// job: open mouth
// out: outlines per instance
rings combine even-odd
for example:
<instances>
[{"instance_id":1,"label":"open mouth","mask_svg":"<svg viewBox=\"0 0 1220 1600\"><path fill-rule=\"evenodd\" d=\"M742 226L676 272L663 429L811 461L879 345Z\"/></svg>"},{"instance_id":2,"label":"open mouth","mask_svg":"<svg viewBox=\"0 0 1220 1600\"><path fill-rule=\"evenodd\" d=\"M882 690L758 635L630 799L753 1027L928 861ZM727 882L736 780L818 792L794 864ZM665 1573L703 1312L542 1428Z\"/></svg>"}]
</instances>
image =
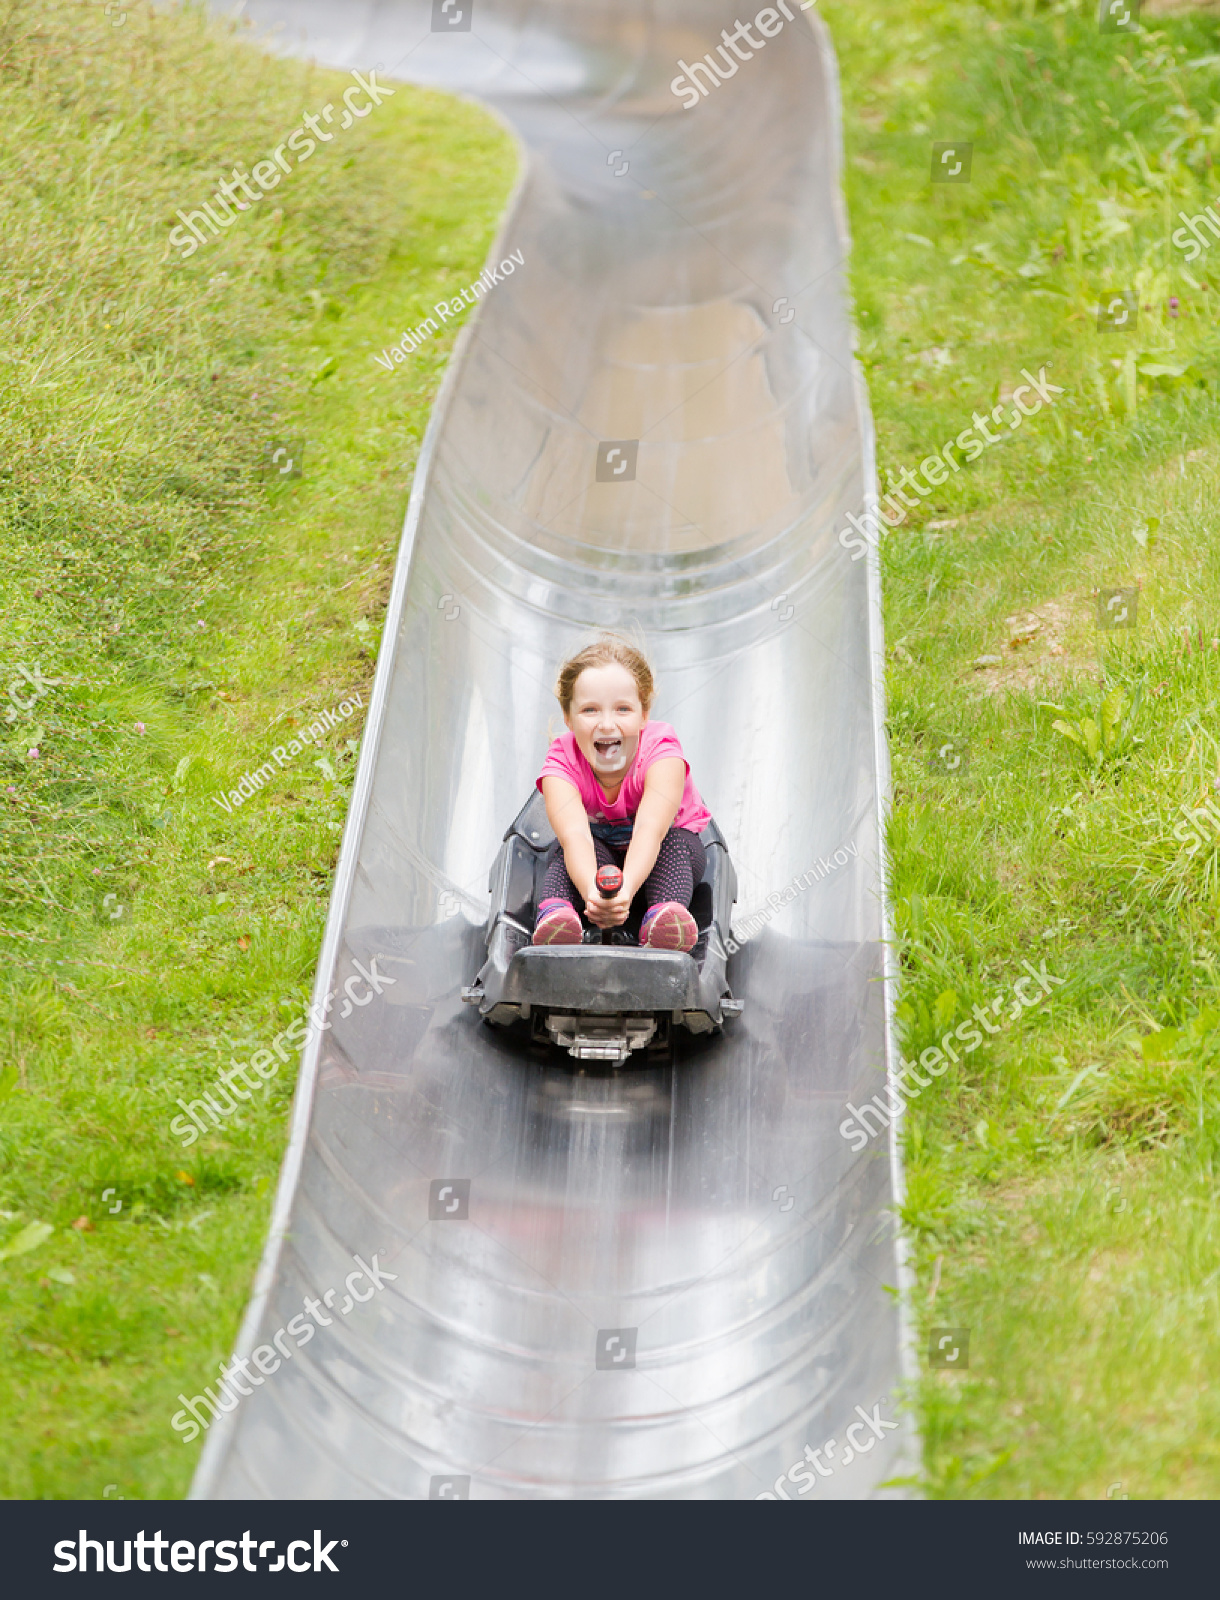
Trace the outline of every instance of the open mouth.
<instances>
[{"instance_id":1,"label":"open mouth","mask_svg":"<svg viewBox=\"0 0 1220 1600\"><path fill-rule=\"evenodd\" d=\"M622 757L622 741L619 736L612 737L598 737L593 740L594 750L600 763L609 766L617 765Z\"/></svg>"}]
</instances>

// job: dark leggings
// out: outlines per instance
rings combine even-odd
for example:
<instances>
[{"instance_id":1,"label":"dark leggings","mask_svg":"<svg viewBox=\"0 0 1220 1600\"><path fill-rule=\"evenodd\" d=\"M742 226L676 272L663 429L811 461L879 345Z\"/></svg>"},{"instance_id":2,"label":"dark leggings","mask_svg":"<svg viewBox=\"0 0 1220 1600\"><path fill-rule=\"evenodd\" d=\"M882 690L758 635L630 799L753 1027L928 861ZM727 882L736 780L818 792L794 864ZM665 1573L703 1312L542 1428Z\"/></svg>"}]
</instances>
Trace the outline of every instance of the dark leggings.
<instances>
[{"instance_id":1,"label":"dark leggings","mask_svg":"<svg viewBox=\"0 0 1220 1600\"><path fill-rule=\"evenodd\" d=\"M689 908L695 885L702 880L706 864L705 849L698 835L688 829L672 827L662 840L655 864L641 891L645 909L672 901ZM585 904L568 874L561 846L556 842L546 870L539 900L562 899L572 904L582 914ZM616 848L597 837L593 839L598 867L609 865L622 866L628 846Z\"/></svg>"}]
</instances>

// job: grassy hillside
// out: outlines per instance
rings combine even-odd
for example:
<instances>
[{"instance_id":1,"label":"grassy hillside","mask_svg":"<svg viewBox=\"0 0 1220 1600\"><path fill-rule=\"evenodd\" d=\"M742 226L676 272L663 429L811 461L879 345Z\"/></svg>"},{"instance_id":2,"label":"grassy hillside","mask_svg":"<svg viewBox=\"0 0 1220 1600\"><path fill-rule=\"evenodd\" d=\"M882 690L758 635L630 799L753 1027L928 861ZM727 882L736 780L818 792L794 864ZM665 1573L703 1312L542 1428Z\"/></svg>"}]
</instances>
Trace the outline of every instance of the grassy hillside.
<instances>
[{"instance_id":1,"label":"grassy hillside","mask_svg":"<svg viewBox=\"0 0 1220 1600\"><path fill-rule=\"evenodd\" d=\"M1214 1496L1220 1493L1220 1399L1210 1378L1220 1363L1220 1235L1216 1207L1220 1038L1220 518L1219 242L1190 256L1171 236L1220 191L1220 55L1214 11L1145 12L1139 34L1101 34L1092 2L944 4L825 0L841 56L861 350L876 413L883 492L999 406L994 442L921 495L883 544L896 805L890 835L904 987L899 1016L907 1059L936 1050L947 1033L1006 1003L1025 961L1046 974L1050 993L922 1088L908 1112L909 1226L918 1249L921 1339L938 1326L970 1329L969 1371L927 1370L920 1397L931 1494L999 1497ZM932 184L933 142L972 142L970 182ZM1061 392L1013 429L1013 389L1043 370Z\"/></svg>"},{"instance_id":2,"label":"grassy hillside","mask_svg":"<svg viewBox=\"0 0 1220 1600\"><path fill-rule=\"evenodd\" d=\"M0 626L3 1047L0 1078L0 1495L180 1495L197 1454L169 1429L177 1393L227 1356L265 1228L293 1074L287 1067L223 1131L183 1147L168 1114L300 1015L315 957L359 731L359 709L237 807L215 802L320 714L365 690L417 446L451 335L388 374L371 357L475 275L512 177L512 150L486 117L403 88L313 153L188 259L170 233L234 168L260 162L351 80L263 57L192 16L47 2L0 8ZM944 1496L1211 1496L1220 1491L1214 1372L1220 1353L1216 1193L1220 927L1220 787L1220 537L1216 245L1188 260L1171 235L1220 190L1215 14L1145 12L1139 35L1101 35L1092 5L821 0L842 56L857 307L887 491L972 427L997 439L944 474L883 540L896 804L892 828L904 1051L914 1061L1007 998L1029 962L1050 992L922 1088L908 1115L908 1226L917 1246L920 1329L969 1328L969 1369L927 1371L920 1395L929 1493ZM930 183L933 143L972 143L970 183ZM1023 370L1061 390L1012 428Z\"/></svg>"},{"instance_id":3,"label":"grassy hillside","mask_svg":"<svg viewBox=\"0 0 1220 1600\"><path fill-rule=\"evenodd\" d=\"M184 1493L196 1454L168 1426L177 1393L227 1356L264 1234L294 1075L289 1065L225 1129L186 1148L170 1129L170 1113L298 1016L307 998L363 713L358 708L239 807L214 802L315 716L366 690L411 473L452 334L388 374L372 355L476 276L514 174L513 150L490 118L448 99L402 88L316 149L190 257L170 239L178 210L195 211L237 163L246 170L352 84L350 77L268 59L192 14L113 9L49 0L0 11L0 664L0 853L4 861L0 918L0 1332L0 1495L167 1497ZM282 442L303 475L267 469Z\"/></svg>"}]
</instances>

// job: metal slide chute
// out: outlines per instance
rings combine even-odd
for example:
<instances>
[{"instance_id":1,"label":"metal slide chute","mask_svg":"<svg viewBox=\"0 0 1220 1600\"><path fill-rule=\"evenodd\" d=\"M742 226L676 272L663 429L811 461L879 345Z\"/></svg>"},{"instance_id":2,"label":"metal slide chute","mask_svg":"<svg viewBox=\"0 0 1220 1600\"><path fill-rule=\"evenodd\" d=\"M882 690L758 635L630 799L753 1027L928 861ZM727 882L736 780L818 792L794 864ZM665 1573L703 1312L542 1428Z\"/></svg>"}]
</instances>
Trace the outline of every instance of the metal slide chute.
<instances>
[{"instance_id":1,"label":"metal slide chute","mask_svg":"<svg viewBox=\"0 0 1220 1600\"><path fill-rule=\"evenodd\" d=\"M196 1497L819 1498L873 1495L912 1448L894 1405L903 1364L894 1129L869 1105L863 1134L848 1119L886 1084L888 964L880 824L887 784L876 566L837 538L873 490L871 425L851 350L834 58L822 28L801 12L688 111L670 83L737 23L726 0L474 0L469 31L433 30L433 6L416 0L251 0L244 13L290 50L332 65L476 93L516 127L525 169L490 261L511 261L462 334L417 470L316 983L315 1014L329 1024L305 1052L270 1237L237 1348L262 1381L208 1432ZM556 726L555 664L599 626L643 636L660 683L655 715L674 724L732 855L738 895L727 981L745 1009L722 1034L674 1038L672 1055L619 1069L506 1036L460 1000L486 956L487 873Z\"/></svg>"}]
</instances>

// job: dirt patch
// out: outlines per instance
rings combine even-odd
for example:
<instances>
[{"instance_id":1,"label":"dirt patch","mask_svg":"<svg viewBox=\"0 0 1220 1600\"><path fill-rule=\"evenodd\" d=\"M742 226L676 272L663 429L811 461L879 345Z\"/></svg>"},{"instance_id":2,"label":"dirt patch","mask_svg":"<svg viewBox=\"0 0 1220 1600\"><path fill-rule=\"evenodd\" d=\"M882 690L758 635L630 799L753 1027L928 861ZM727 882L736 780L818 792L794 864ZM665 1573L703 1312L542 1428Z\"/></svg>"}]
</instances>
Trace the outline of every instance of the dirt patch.
<instances>
[{"instance_id":1,"label":"dirt patch","mask_svg":"<svg viewBox=\"0 0 1220 1600\"><path fill-rule=\"evenodd\" d=\"M1220 7L1220 0L1143 0L1140 13L1145 16L1171 16L1177 14L1185 15L1192 12L1215 13Z\"/></svg>"},{"instance_id":2,"label":"dirt patch","mask_svg":"<svg viewBox=\"0 0 1220 1600\"><path fill-rule=\"evenodd\" d=\"M1213 459L1216 453L1213 448L1201 447L1169 458L1149 473L1148 481L1152 483L1176 485L1178 481L1186 477L1187 466L1197 466L1202 462L1206 462L1214 468L1215 463ZM1217 6L1220 7L1220 0L1216 0Z\"/></svg>"},{"instance_id":3,"label":"dirt patch","mask_svg":"<svg viewBox=\"0 0 1220 1600\"><path fill-rule=\"evenodd\" d=\"M1028 611L1015 613L1005 619L1005 635L972 663L972 682L982 693L992 696L1011 691L1022 692L1048 688L1078 675L1097 671L1092 636L1095 599L1087 593L1050 600Z\"/></svg>"}]
</instances>

